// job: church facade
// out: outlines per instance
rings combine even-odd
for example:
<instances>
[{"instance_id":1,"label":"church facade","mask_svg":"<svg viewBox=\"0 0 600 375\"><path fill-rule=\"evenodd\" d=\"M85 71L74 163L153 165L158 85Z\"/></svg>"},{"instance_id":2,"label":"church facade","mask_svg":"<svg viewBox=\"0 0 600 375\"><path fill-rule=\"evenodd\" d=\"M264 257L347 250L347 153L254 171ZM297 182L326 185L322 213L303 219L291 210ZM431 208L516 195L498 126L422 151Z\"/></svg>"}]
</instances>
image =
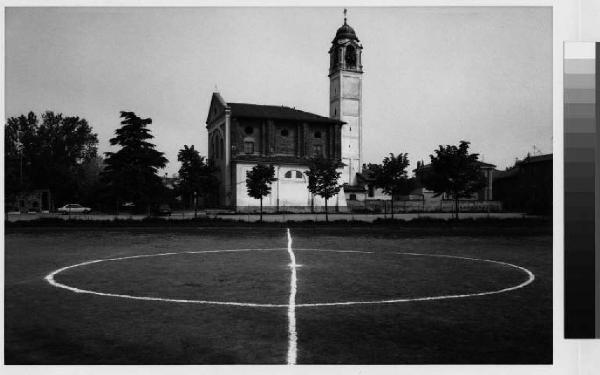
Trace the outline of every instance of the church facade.
<instances>
[{"instance_id":1,"label":"church facade","mask_svg":"<svg viewBox=\"0 0 600 375\"><path fill-rule=\"evenodd\" d=\"M218 176L220 183L218 195L219 206L234 209L239 212L256 212L261 202L248 196L246 186L246 173L258 164L274 165L277 181L272 184L271 194L262 200L265 211L287 212L320 211L325 207L325 200L308 192L308 178L304 172L308 169L308 159L319 156L340 161L345 165L340 169L340 185L347 187L356 184L356 174L361 171L362 125L362 67L361 60L362 48L354 30L345 22L337 31L330 50L330 65L329 69L330 89L329 117L282 106L241 103L229 103L217 92L213 93L206 122L208 134L208 157L219 169ZM343 212L347 210L344 187L341 191L327 202L331 210Z\"/></svg>"}]
</instances>

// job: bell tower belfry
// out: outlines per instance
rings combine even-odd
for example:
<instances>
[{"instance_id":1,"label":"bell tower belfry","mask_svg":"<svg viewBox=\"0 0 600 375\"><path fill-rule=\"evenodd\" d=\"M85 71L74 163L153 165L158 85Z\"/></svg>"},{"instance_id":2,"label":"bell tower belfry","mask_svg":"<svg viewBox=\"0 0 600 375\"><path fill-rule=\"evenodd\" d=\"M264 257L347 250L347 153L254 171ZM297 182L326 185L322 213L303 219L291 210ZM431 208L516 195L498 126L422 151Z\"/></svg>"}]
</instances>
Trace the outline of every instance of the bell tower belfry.
<instances>
[{"instance_id":1,"label":"bell tower belfry","mask_svg":"<svg viewBox=\"0 0 600 375\"><path fill-rule=\"evenodd\" d=\"M330 117L347 123L342 126L341 143L341 153L342 161L345 165L341 178L343 183L356 185L356 173L361 172L362 164L362 81L363 67L361 62L362 46L353 28L347 24L346 11L344 8L344 23L337 31L329 51L330 59L329 77L330 81Z\"/></svg>"}]
</instances>

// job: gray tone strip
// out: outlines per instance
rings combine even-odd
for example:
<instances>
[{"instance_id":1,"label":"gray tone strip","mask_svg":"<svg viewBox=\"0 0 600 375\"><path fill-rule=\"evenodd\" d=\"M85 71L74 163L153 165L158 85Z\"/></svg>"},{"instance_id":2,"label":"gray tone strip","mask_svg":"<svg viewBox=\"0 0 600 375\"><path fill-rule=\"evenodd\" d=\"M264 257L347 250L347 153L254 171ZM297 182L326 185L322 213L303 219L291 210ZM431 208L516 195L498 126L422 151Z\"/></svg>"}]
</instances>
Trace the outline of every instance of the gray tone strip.
<instances>
[{"instance_id":1,"label":"gray tone strip","mask_svg":"<svg viewBox=\"0 0 600 375\"><path fill-rule=\"evenodd\" d=\"M595 74L595 59L564 59L564 73L569 74Z\"/></svg>"},{"instance_id":2,"label":"gray tone strip","mask_svg":"<svg viewBox=\"0 0 600 375\"><path fill-rule=\"evenodd\" d=\"M596 162L595 171L595 221L594 225L595 229L595 337L600 339L600 229L599 225L600 221L600 171L598 171L600 164L600 152L598 152L598 147L600 144L600 43L596 43L595 68L595 90L596 94L595 107L596 133L595 158Z\"/></svg>"},{"instance_id":3,"label":"gray tone strip","mask_svg":"<svg viewBox=\"0 0 600 375\"><path fill-rule=\"evenodd\" d=\"M589 103L594 104L596 99L595 90L591 89L564 89L564 103Z\"/></svg>"}]
</instances>

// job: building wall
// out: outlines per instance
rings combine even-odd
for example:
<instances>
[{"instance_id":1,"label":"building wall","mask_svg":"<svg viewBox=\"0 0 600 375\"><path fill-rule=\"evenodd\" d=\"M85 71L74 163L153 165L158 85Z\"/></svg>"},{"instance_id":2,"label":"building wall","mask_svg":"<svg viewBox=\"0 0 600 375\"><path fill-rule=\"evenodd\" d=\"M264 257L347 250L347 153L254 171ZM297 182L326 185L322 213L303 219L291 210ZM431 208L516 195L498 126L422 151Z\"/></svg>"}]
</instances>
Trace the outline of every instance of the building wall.
<instances>
[{"instance_id":1,"label":"building wall","mask_svg":"<svg viewBox=\"0 0 600 375\"><path fill-rule=\"evenodd\" d=\"M208 150L208 157L212 162L218 168L217 177L220 182L218 192L218 199L220 207L228 205L229 201L227 198L231 189L231 183L228 177L229 172L228 165L228 161L226 157L227 150L225 148L226 146L225 137L226 120L224 116L222 118L213 124L209 130L208 137L208 141L209 145Z\"/></svg>"},{"instance_id":2,"label":"building wall","mask_svg":"<svg viewBox=\"0 0 600 375\"><path fill-rule=\"evenodd\" d=\"M311 157L316 155L315 151L317 146L321 148L321 156L332 158L339 157L340 152L335 149L339 147L339 141L336 142L336 132L341 132L338 126L316 123L297 122L291 121L232 118L232 146L233 158L237 155L277 156ZM245 144L250 142L253 144L251 154Z\"/></svg>"},{"instance_id":3,"label":"building wall","mask_svg":"<svg viewBox=\"0 0 600 375\"><path fill-rule=\"evenodd\" d=\"M317 196L313 197L308 190L308 179L304 172L308 169L308 165L282 165L274 164L276 181L272 184L271 194L263 198L263 207L267 212L272 211L288 211L292 212L299 211L310 211L313 209L319 210L325 206L325 200ZM235 166L235 192L236 210L243 212L256 212L260 206L260 200L248 196L246 185L246 172L250 171L256 164L254 163L236 163ZM328 200L328 206L334 210L336 206L342 210L346 209L346 202L343 191ZM301 176L297 176L296 172L300 172ZM289 177L285 177L287 173Z\"/></svg>"},{"instance_id":4,"label":"building wall","mask_svg":"<svg viewBox=\"0 0 600 375\"><path fill-rule=\"evenodd\" d=\"M516 165L517 173L511 177L505 178L499 178L494 181L495 187L493 193L494 199L502 201L506 209L516 211L541 214L551 214L553 202L553 171L552 158L543 162L529 163L523 163Z\"/></svg>"}]
</instances>

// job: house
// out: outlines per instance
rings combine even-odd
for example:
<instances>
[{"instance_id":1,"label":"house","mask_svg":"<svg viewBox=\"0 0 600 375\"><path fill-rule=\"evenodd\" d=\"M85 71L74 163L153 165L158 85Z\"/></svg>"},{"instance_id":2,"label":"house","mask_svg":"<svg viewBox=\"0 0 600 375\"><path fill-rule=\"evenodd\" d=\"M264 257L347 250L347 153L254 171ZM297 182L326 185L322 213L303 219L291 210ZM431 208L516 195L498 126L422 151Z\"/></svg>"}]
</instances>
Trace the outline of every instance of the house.
<instances>
[{"instance_id":1,"label":"house","mask_svg":"<svg viewBox=\"0 0 600 375\"><path fill-rule=\"evenodd\" d=\"M494 178L495 165L478 161L478 164L485 179L486 185L470 197L460 198L459 205L459 210L465 212L469 211L478 212L500 211L502 208L501 202L493 200ZM421 180L419 171L430 169L430 164L425 165L420 163L415 170L415 187L408 197L409 201L420 203L409 203L406 207L419 206L421 211L435 211L450 212L455 210L454 206L455 204L454 198L445 194L438 195L424 186Z\"/></svg>"},{"instance_id":2,"label":"house","mask_svg":"<svg viewBox=\"0 0 600 375\"><path fill-rule=\"evenodd\" d=\"M496 171L494 178L494 199L502 202L506 210L543 214L552 214L553 192L553 154L545 154L533 156L528 155L522 160L516 162L514 166L504 171Z\"/></svg>"}]
</instances>

